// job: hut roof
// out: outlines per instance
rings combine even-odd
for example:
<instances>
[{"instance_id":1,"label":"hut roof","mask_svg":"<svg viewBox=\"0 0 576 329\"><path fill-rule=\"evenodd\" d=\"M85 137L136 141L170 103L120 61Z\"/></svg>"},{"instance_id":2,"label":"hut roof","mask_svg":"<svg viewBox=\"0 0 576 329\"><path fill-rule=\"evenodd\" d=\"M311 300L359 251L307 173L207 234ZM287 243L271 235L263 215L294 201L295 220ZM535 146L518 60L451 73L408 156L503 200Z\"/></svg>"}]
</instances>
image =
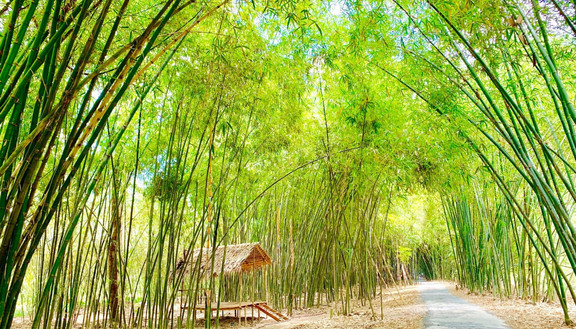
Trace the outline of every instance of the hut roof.
<instances>
[{"instance_id":1,"label":"hut roof","mask_svg":"<svg viewBox=\"0 0 576 329\"><path fill-rule=\"evenodd\" d=\"M192 256L187 258L187 250L178 263L177 270L182 270L185 265L186 274L188 274L192 268L196 268L200 256L200 269L202 276L207 275L212 272L213 277L219 275L222 270L224 274L240 273L251 271L261 268L272 263L270 257L261 246L259 242L249 243L221 246L214 250L211 248L199 248L194 250ZM214 257L213 270L211 271L212 263L211 253L214 252ZM186 265L186 258L188 261Z\"/></svg>"}]
</instances>

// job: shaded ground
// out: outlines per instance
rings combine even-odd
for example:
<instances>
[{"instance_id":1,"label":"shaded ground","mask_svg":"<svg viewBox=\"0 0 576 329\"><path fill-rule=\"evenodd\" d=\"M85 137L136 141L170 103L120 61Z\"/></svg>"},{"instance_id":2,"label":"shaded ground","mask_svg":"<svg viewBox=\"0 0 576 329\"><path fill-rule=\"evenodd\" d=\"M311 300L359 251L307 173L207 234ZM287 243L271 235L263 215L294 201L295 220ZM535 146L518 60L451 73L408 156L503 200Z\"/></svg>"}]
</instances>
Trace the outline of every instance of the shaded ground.
<instances>
[{"instance_id":1,"label":"shaded ground","mask_svg":"<svg viewBox=\"0 0 576 329\"><path fill-rule=\"evenodd\" d=\"M508 329L509 327L505 325L504 321L486 311L479 306L471 303L450 293L446 286L439 282L423 282L418 286L419 290L428 310L425 319L425 328L447 328L470 329L474 328L497 329Z\"/></svg>"}]
</instances>

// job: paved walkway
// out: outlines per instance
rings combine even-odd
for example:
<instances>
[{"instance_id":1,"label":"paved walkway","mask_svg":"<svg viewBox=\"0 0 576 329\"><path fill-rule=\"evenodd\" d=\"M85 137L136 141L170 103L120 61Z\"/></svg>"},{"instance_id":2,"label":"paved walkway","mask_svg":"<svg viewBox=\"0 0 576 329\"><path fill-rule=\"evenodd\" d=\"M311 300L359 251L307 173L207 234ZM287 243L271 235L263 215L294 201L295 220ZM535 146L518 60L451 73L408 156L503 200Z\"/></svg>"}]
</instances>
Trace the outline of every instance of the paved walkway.
<instances>
[{"instance_id":1,"label":"paved walkway","mask_svg":"<svg viewBox=\"0 0 576 329\"><path fill-rule=\"evenodd\" d=\"M425 327L432 329L450 329L454 328L463 329L481 328L492 329L509 329L502 320L484 310L479 306L468 302L451 294L443 284L436 282L423 282L419 284L420 293L428 309L428 312L425 318Z\"/></svg>"}]
</instances>

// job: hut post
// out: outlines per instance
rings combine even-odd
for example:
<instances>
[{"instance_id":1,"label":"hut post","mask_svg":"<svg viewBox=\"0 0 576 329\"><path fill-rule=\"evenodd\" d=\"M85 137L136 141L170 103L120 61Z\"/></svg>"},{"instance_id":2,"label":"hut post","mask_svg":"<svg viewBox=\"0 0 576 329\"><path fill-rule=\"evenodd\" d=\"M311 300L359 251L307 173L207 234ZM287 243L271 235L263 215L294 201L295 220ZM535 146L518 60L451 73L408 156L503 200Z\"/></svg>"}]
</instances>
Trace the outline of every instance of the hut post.
<instances>
[{"instance_id":1,"label":"hut post","mask_svg":"<svg viewBox=\"0 0 576 329\"><path fill-rule=\"evenodd\" d=\"M264 278L264 297L267 302L269 296L268 295L268 288L267 290L268 284L268 275L267 268L264 268L264 274L263 272Z\"/></svg>"},{"instance_id":2,"label":"hut post","mask_svg":"<svg viewBox=\"0 0 576 329\"><path fill-rule=\"evenodd\" d=\"M255 301L255 269L255 258L252 258L252 303L256 302ZM252 313L252 320L254 320L254 308L252 305L251 309Z\"/></svg>"}]
</instances>

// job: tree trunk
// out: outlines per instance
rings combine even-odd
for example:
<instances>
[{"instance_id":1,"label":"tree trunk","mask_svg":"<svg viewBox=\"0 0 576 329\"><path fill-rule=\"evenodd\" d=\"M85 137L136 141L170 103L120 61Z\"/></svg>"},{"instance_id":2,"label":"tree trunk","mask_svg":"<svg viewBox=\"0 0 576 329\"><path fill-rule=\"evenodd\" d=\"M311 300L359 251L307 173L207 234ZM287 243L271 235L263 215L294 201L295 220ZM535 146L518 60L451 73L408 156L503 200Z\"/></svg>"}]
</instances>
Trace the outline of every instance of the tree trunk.
<instances>
[{"instance_id":1,"label":"tree trunk","mask_svg":"<svg viewBox=\"0 0 576 329\"><path fill-rule=\"evenodd\" d=\"M109 297L110 295L110 320L114 323L118 323L119 319L119 295L118 291L119 289L118 270L119 240L121 224L121 204L119 198L119 182L115 173L114 176L114 182L112 200L112 215L111 220L110 241L108 253L108 270L110 286Z\"/></svg>"}]
</instances>

